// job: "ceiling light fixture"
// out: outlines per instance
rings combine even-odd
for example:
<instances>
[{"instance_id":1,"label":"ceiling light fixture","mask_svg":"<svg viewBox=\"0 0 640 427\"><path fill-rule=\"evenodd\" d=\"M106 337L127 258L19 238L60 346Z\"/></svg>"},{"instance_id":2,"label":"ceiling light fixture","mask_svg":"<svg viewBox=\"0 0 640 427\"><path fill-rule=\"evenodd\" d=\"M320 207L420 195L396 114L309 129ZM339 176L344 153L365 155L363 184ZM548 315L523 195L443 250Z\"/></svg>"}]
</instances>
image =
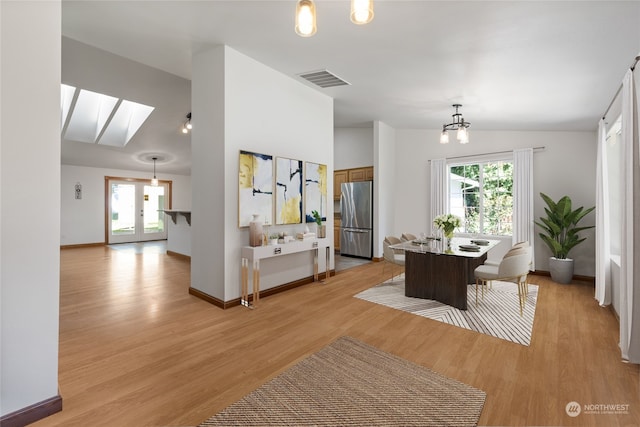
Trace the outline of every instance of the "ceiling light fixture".
<instances>
[{"instance_id":1,"label":"ceiling light fixture","mask_svg":"<svg viewBox=\"0 0 640 427\"><path fill-rule=\"evenodd\" d=\"M303 37L309 37L314 35L317 31L316 22L316 14L315 5L312 0L298 0L296 7L295 30L297 34Z\"/></svg>"},{"instance_id":2,"label":"ceiling light fixture","mask_svg":"<svg viewBox=\"0 0 640 427\"><path fill-rule=\"evenodd\" d=\"M298 0L296 5L295 22L295 30L297 34L303 37L311 37L317 32L316 19L316 9L313 0ZM351 7L350 18L353 23L360 25L370 23L374 17L374 11L373 0L351 0Z\"/></svg>"},{"instance_id":3,"label":"ceiling light fixture","mask_svg":"<svg viewBox=\"0 0 640 427\"><path fill-rule=\"evenodd\" d=\"M352 22L358 25L366 24L372 21L374 16L373 4L373 0L351 0L351 11L350 18Z\"/></svg>"},{"instance_id":4,"label":"ceiling light fixture","mask_svg":"<svg viewBox=\"0 0 640 427\"><path fill-rule=\"evenodd\" d=\"M454 104L452 105L455 109L455 113L451 116L453 117L453 122L448 124L443 125L443 129L441 134L440 141L441 144L447 144L449 141L449 137L448 130L457 130L457 134L456 138L461 144L465 144L469 142L469 133L468 129L471 123L465 121L460 112L459 114L459 108L463 106L460 104Z\"/></svg>"},{"instance_id":5,"label":"ceiling light fixture","mask_svg":"<svg viewBox=\"0 0 640 427\"><path fill-rule=\"evenodd\" d=\"M182 133L187 134L192 129L191 118L191 112L189 112L186 116L187 120L184 124L182 128Z\"/></svg>"},{"instance_id":6,"label":"ceiling light fixture","mask_svg":"<svg viewBox=\"0 0 640 427\"><path fill-rule=\"evenodd\" d=\"M158 159L155 155L153 158L152 156L153 164L153 178L151 181L151 185L153 186L157 186L158 184L158 180L156 177L156 160Z\"/></svg>"}]
</instances>

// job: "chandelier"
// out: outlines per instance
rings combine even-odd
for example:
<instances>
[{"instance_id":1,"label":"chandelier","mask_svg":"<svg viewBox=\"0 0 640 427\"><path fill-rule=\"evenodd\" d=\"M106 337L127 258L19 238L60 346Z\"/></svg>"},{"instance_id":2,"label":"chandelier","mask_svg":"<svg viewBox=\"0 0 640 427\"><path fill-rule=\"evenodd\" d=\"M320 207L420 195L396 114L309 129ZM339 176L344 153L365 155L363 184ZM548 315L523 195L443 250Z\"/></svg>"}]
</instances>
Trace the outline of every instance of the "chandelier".
<instances>
[{"instance_id":1,"label":"chandelier","mask_svg":"<svg viewBox=\"0 0 640 427\"><path fill-rule=\"evenodd\" d=\"M463 106L460 104L455 104L451 105L455 108L455 112L452 116L453 120L452 123L446 124L443 125L443 129L440 138L440 143L445 144L449 143L449 130L456 130L457 134L456 138L461 144L465 144L469 142L469 133L468 128L470 125L470 123L465 121L460 112L459 114L459 108Z\"/></svg>"}]
</instances>

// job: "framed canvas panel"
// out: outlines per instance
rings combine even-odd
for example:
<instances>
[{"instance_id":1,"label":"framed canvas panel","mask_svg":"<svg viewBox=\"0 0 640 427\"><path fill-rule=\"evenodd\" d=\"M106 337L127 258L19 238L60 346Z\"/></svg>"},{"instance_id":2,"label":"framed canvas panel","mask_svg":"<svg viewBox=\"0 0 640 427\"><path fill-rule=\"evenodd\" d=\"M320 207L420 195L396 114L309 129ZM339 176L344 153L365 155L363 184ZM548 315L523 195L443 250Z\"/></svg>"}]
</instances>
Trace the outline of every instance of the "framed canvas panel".
<instances>
[{"instance_id":1,"label":"framed canvas panel","mask_svg":"<svg viewBox=\"0 0 640 427\"><path fill-rule=\"evenodd\" d=\"M277 157L276 160L276 181L275 188L276 224L297 224L302 222L302 188L303 161Z\"/></svg>"},{"instance_id":2,"label":"framed canvas panel","mask_svg":"<svg viewBox=\"0 0 640 427\"><path fill-rule=\"evenodd\" d=\"M241 150L239 156L239 227L244 227L249 226L254 214L259 215L259 219L265 224L273 224L273 159L271 155L255 153Z\"/></svg>"},{"instance_id":3,"label":"framed canvas panel","mask_svg":"<svg viewBox=\"0 0 640 427\"><path fill-rule=\"evenodd\" d=\"M305 222L313 222L315 221L312 213L314 210L318 212L324 222L329 212L327 202L327 166L323 164L319 164L311 162L306 162L305 169Z\"/></svg>"}]
</instances>

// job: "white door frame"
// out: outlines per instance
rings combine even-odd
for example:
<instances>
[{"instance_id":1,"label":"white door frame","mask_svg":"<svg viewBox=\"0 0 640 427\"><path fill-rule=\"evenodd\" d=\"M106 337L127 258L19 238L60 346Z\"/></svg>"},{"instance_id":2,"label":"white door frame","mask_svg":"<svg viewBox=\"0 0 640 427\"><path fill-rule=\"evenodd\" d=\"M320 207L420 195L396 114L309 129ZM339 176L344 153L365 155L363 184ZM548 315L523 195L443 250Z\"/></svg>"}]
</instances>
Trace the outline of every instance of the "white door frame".
<instances>
[{"instance_id":1,"label":"white door frame","mask_svg":"<svg viewBox=\"0 0 640 427\"><path fill-rule=\"evenodd\" d=\"M153 240L163 240L167 238L167 228L166 223L163 231L159 233L145 233L143 217L144 213L143 188L150 185L150 180L133 178L113 177L105 176L105 244L146 241ZM125 235L115 236L111 235L111 228L112 224L111 217L111 205L112 199L111 194L112 184L131 184L136 186L136 195L140 194L140 198L136 196L135 206L136 224L134 233ZM165 209L171 209L172 191L172 181L159 181L158 185L165 187Z\"/></svg>"}]
</instances>

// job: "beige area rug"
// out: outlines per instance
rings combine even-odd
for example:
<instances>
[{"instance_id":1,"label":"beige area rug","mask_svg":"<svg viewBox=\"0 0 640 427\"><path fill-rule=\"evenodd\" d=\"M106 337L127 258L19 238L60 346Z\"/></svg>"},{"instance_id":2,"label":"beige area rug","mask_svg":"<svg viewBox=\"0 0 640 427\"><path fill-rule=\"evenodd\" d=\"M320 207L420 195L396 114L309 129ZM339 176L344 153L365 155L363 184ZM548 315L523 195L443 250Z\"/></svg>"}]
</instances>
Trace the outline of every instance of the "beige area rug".
<instances>
[{"instance_id":1,"label":"beige area rug","mask_svg":"<svg viewBox=\"0 0 640 427\"><path fill-rule=\"evenodd\" d=\"M349 337L343 337L301 361L200 425L205 426L477 426L486 396L484 392Z\"/></svg>"},{"instance_id":2,"label":"beige area rug","mask_svg":"<svg viewBox=\"0 0 640 427\"><path fill-rule=\"evenodd\" d=\"M355 297L385 306L481 333L529 347L531 341L539 286L530 284L522 316L520 314L517 287L514 283L494 281L491 288L485 292L484 298L475 306L475 285L468 286L467 301L468 310L461 310L433 300L409 297L405 296L404 273L392 279L359 293Z\"/></svg>"}]
</instances>

